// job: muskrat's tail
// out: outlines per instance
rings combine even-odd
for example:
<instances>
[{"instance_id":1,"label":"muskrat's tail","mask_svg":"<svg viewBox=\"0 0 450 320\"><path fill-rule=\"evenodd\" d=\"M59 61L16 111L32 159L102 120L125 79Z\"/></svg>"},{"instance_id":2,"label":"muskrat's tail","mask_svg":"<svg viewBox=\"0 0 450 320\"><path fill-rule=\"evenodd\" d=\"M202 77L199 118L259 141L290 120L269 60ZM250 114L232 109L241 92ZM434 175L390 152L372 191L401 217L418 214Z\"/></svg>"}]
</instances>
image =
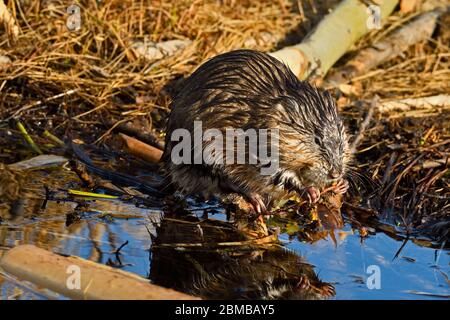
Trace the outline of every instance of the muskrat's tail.
<instances>
[{"instance_id":1,"label":"muskrat's tail","mask_svg":"<svg viewBox=\"0 0 450 320\"><path fill-rule=\"evenodd\" d=\"M136 188L136 189L153 197L162 198L170 194L166 187L159 183L151 183L143 180L137 177L99 167L100 166L95 165L89 155L84 151L83 147L79 144L72 142L71 144L71 148L74 154L83 164L86 167L87 171L120 186L124 186Z\"/></svg>"}]
</instances>

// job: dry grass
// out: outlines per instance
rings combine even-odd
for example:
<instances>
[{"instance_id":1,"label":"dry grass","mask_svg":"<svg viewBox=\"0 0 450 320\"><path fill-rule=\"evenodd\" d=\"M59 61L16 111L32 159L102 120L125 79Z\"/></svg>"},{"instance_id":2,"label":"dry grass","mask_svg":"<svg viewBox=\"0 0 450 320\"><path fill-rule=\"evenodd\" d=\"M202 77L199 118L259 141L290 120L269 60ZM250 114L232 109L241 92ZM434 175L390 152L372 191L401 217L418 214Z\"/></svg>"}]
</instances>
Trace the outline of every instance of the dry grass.
<instances>
[{"instance_id":1,"label":"dry grass","mask_svg":"<svg viewBox=\"0 0 450 320\"><path fill-rule=\"evenodd\" d=\"M66 25L68 17L66 1L9 1L8 7L22 29L16 43L11 43L7 33L0 37L0 54L9 58L12 63L0 64L1 118L22 115L32 127L54 131L64 134L74 128L86 129L86 125L98 124L104 133L112 124L104 118L123 122L135 116L145 117L151 125L156 120L154 127L161 129L170 99L170 95L176 88L178 78L188 75L203 61L217 54L239 48L247 48L269 51L282 44L297 42L337 0L321 4L317 1L218 1L157 1L135 0L98 2L93 1L80 1L81 27L79 31L70 31ZM450 80L448 30L440 36L415 46L404 55L357 79L353 83L362 87L361 95L352 99L367 100L375 94L387 99L422 96L448 92ZM130 48L137 39L158 42L172 39L189 39L193 42L182 51L156 62L146 61ZM406 15L397 12L389 19L387 27L380 31L374 31L355 45L354 51L383 37L390 31L414 17L417 12Z\"/></svg>"},{"instance_id":2,"label":"dry grass","mask_svg":"<svg viewBox=\"0 0 450 320\"><path fill-rule=\"evenodd\" d=\"M147 116L154 110L167 109L169 98L163 89L171 80L187 75L204 60L219 53L244 47L261 50L269 50L300 22L300 14L291 11L291 5L284 1L171 1L159 1L135 0L117 1L113 0L99 4L95 1L81 1L81 30L72 32L66 27L67 1L11 1L22 31L16 44L10 46L6 35L1 36L0 53L12 59L11 64L0 66L1 116L6 118L25 106L26 112L21 113L28 121L39 120L41 129L55 130L51 119L57 119L59 129L83 123L98 124L102 122L91 113L102 110L123 120L138 115ZM173 39L191 39L193 44L175 55L153 63L139 57L132 51L131 46L135 40L163 41ZM67 92L73 93L47 103L35 106L35 102Z\"/></svg>"}]
</instances>

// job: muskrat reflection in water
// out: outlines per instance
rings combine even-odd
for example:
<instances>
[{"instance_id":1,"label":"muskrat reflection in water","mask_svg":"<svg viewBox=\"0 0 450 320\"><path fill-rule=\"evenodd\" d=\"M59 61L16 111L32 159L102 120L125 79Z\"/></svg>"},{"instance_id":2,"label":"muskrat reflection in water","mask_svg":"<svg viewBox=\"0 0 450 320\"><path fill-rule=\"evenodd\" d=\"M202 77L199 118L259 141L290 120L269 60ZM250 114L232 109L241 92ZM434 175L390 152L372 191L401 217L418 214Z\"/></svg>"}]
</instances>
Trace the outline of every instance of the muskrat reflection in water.
<instances>
[{"instance_id":1,"label":"muskrat reflection in water","mask_svg":"<svg viewBox=\"0 0 450 320\"><path fill-rule=\"evenodd\" d=\"M334 287L330 284L320 280L314 270L314 266L310 265L300 256L278 245L253 247L243 246L214 247L214 243L223 242L237 242L246 240L246 236L233 228L227 223L215 220L202 220L191 216L182 219L170 220L163 219L160 225L156 227L156 234L152 242L150 279L156 284L181 291L207 299L324 299L335 295ZM184 247L181 251L176 245L202 243L202 247Z\"/></svg>"}]
</instances>

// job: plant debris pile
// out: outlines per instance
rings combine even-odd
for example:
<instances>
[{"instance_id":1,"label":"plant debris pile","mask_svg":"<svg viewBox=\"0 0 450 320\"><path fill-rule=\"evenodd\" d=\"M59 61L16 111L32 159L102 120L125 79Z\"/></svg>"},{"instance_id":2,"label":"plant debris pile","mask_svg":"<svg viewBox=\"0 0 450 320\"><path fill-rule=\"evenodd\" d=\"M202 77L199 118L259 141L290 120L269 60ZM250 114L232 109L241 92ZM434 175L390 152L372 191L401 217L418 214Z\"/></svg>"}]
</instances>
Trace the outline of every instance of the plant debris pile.
<instances>
[{"instance_id":1,"label":"plant debris pile","mask_svg":"<svg viewBox=\"0 0 450 320\"><path fill-rule=\"evenodd\" d=\"M57 140L79 139L89 144L94 143L107 150L116 148L113 131L126 128L151 136L150 144L160 146L171 97L182 84L184 78L205 60L217 54L240 48L272 51L285 45L299 42L338 1L258 1L210 0L201 2L184 0L171 2L143 0L79 1L80 27L76 31L69 22L76 18L73 12L68 12L66 1L15 1L6 2L16 24L6 28L0 37L0 163L11 163L31 157L32 152L16 126L19 120L43 153L63 154L64 148ZM427 236L438 242L447 242L450 235L449 134L450 113L447 108L437 108L425 113L414 108L406 112L384 112L375 111L361 137L350 177L353 184L353 197L347 201L376 211L378 221L395 226L397 232L407 235ZM379 106L388 101L448 94L450 82L450 33L449 26L450 16L448 12L442 15L432 37L411 47L401 55L380 65L366 74L359 76L332 90L351 133L356 136L375 98ZM418 15L428 1L406 14L397 9L380 30L373 30L359 41L335 67L342 65L360 50L377 42Z\"/></svg>"}]
</instances>

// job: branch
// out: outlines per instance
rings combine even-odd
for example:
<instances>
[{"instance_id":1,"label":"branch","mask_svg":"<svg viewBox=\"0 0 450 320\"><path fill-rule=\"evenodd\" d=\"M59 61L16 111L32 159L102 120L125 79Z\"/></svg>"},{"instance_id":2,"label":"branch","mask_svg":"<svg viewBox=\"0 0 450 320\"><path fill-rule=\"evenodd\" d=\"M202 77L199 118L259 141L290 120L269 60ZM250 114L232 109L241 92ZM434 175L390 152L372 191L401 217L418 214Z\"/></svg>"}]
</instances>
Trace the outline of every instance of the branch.
<instances>
[{"instance_id":1,"label":"branch","mask_svg":"<svg viewBox=\"0 0 450 320\"><path fill-rule=\"evenodd\" d=\"M300 43L296 45L284 48L269 54L287 64L298 78L304 79L313 73L321 76L325 75L338 59L343 56L354 43L364 35L370 31L368 22L371 20L369 6L358 0L344 0L338 5L334 11L326 16L319 24L313 32ZM382 20L390 15L398 3L398 0L378 0Z\"/></svg>"},{"instance_id":2,"label":"branch","mask_svg":"<svg viewBox=\"0 0 450 320\"><path fill-rule=\"evenodd\" d=\"M356 56L345 65L339 68L328 77L327 82L335 85L346 82L357 76L361 75L380 64L396 57L406 50L412 45L426 40L431 37L436 25L440 13L437 9L436 11L427 12L422 14L411 22L394 32L383 40L373 45L358 52Z\"/></svg>"}]
</instances>

